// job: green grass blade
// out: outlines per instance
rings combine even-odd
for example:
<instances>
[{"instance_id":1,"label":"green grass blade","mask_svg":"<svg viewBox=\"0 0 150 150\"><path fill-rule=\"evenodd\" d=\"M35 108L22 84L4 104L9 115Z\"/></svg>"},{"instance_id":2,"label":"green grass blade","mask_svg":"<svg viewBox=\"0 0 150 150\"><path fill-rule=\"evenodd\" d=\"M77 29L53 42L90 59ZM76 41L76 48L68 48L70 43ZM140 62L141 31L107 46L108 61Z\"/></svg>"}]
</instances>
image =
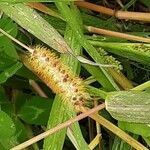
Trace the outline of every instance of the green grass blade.
<instances>
[{"instance_id":1,"label":"green grass blade","mask_svg":"<svg viewBox=\"0 0 150 150\"><path fill-rule=\"evenodd\" d=\"M57 95L54 101L53 108L52 108L48 123L48 128L52 127L58 124L67 120L76 115L76 113L70 108L64 104L64 100L60 99L62 98L58 96ZM66 133L66 129L64 129L60 131L49 137L45 139L44 144L44 150L53 149L62 149L64 142ZM88 146L82 136L79 125L78 123L73 123L75 124L71 125L72 135L73 133L75 140L76 138L77 146L78 146L80 150L88 149ZM71 68L73 72L79 74L80 70L80 65L78 61L74 58L71 56L66 55L62 55L62 59L68 66L69 64L70 70ZM81 48L79 44L76 43L76 39L73 35L72 32L68 26L65 37L66 39L70 44L74 50L76 54L80 54L80 52Z\"/></svg>"},{"instance_id":2,"label":"green grass blade","mask_svg":"<svg viewBox=\"0 0 150 150\"><path fill-rule=\"evenodd\" d=\"M121 56L138 62L149 65L150 63L150 44L133 43L120 43L104 42L94 41L90 40L90 43L95 46L99 46L104 48L107 49L105 50L110 52Z\"/></svg>"},{"instance_id":3,"label":"green grass blade","mask_svg":"<svg viewBox=\"0 0 150 150\"><path fill-rule=\"evenodd\" d=\"M104 99L106 98L107 94L107 92L103 92L105 91L99 89L92 86L86 86L86 89L91 96L100 97Z\"/></svg>"},{"instance_id":4,"label":"green grass blade","mask_svg":"<svg viewBox=\"0 0 150 150\"><path fill-rule=\"evenodd\" d=\"M140 91L121 91L117 92L111 92L107 95L105 103L106 105L106 110L117 120L127 122L141 123L145 123L149 124L150 122L150 93L146 91L138 92Z\"/></svg>"},{"instance_id":5,"label":"green grass blade","mask_svg":"<svg viewBox=\"0 0 150 150\"><path fill-rule=\"evenodd\" d=\"M149 147L150 147L150 137L146 138L147 137L143 137L143 138Z\"/></svg>"},{"instance_id":6,"label":"green grass blade","mask_svg":"<svg viewBox=\"0 0 150 150\"><path fill-rule=\"evenodd\" d=\"M85 64L82 64L83 67L97 80L102 86L105 90L110 91L114 91L115 89L112 85L107 79L105 76L105 74L101 71L99 67L97 67Z\"/></svg>"},{"instance_id":7,"label":"green grass blade","mask_svg":"<svg viewBox=\"0 0 150 150\"><path fill-rule=\"evenodd\" d=\"M103 60L101 55L99 55L99 54L95 48L87 41L83 34L82 29L82 28L78 22L77 18L67 5L67 3L61 2L56 2L56 5L58 9L59 9L63 16L66 20L70 26L78 40L79 43L85 48L88 53L95 61L96 62L102 64L106 63L101 60ZM116 90L119 90L118 86L116 84L111 76L111 75L108 74L108 71L103 68L101 68L101 70L105 75L107 79L112 85ZM76 9L74 5L70 5L75 9Z\"/></svg>"},{"instance_id":8,"label":"green grass blade","mask_svg":"<svg viewBox=\"0 0 150 150\"><path fill-rule=\"evenodd\" d=\"M142 124L135 123L131 122L133 123L119 121L119 122L118 126L122 129L133 133L139 135L146 137L150 137L150 128L149 124L145 124L141 123Z\"/></svg>"},{"instance_id":9,"label":"green grass blade","mask_svg":"<svg viewBox=\"0 0 150 150\"><path fill-rule=\"evenodd\" d=\"M24 4L20 3L16 4L0 3L0 9L13 20L19 24L22 27L45 43L54 49L62 53L68 51L70 51L70 48L66 43L60 34L45 20L35 11L29 7Z\"/></svg>"},{"instance_id":10,"label":"green grass blade","mask_svg":"<svg viewBox=\"0 0 150 150\"><path fill-rule=\"evenodd\" d=\"M61 96L58 96L58 94L55 98L50 114L48 122L47 128L51 128L54 127L59 124L66 121L68 119L66 114L66 111L63 100L62 100ZM44 144L43 149L45 150L49 150L54 149L61 150L63 147L65 137L66 133L66 128L64 128L64 129L56 133L51 136L50 136L44 140Z\"/></svg>"},{"instance_id":11,"label":"green grass blade","mask_svg":"<svg viewBox=\"0 0 150 150\"><path fill-rule=\"evenodd\" d=\"M7 81L7 79L13 76L17 71L18 70L22 67L22 63L18 62L16 62L16 63L8 68L7 68L2 72L0 74L0 84L1 84Z\"/></svg>"}]
</instances>

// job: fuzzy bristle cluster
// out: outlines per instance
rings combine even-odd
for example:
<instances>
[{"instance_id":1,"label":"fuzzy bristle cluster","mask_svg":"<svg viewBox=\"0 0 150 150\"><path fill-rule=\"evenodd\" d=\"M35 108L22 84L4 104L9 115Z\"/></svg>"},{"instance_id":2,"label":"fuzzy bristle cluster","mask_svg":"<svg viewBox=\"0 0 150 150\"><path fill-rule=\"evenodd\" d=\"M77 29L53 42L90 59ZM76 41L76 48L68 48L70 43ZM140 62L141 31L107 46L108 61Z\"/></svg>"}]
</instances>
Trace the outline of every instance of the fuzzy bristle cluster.
<instances>
[{"instance_id":1,"label":"fuzzy bristle cluster","mask_svg":"<svg viewBox=\"0 0 150 150\"><path fill-rule=\"evenodd\" d=\"M80 105L84 105L86 100L90 97L89 96L85 91L85 88L83 80L73 74L69 69L58 57L55 53L47 49L40 46L36 46L34 49L34 52L26 55L22 55L21 58L26 67L28 68L38 76L48 87L52 89L54 93L58 94L62 94L64 101L69 102L70 102L75 106Z\"/></svg>"}]
</instances>

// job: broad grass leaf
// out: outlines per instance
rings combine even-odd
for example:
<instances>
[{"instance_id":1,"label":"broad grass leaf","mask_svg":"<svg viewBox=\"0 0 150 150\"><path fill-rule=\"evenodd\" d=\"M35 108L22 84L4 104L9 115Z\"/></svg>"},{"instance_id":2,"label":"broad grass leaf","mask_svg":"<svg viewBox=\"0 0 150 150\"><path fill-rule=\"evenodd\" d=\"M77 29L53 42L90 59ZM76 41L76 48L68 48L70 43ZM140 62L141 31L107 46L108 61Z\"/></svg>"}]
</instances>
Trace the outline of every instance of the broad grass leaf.
<instances>
[{"instance_id":1,"label":"broad grass leaf","mask_svg":"<svg viewBox=\"0 0 150 150\"><path fill-rule=\"evenodd\" d=\"M16 129L16 131L14 135L14 136L17 140L20 144L21 143L27 140L27 133L28 135L27 130L22 122L16 117L13 119Z\"/></svg>"},{"instance_id":2,"label":"broad grass leaf","mask_svg":"<svg viewBox=\"0 0 150 150\"><path fill-rule=\"evenodd\" d=\"M9 118L11 117L6 113L4 111L0 111L0 139L10 138L15 132L16 130L15 125L12 119L13 118Z\"/></svg>"},{"instance_id":3,"label":"broad grass leaf","mask_svg":"<svg viewBox=\"0 0 150 150\"><path fill-rule=\"evenodd\" d=\"M0 51L0 71L2 71L8 67L9 67L15 63L16 59L13 58L7 55L4 51Z\"/></svg>"},{"instance_id":4,"label":"broad grass leaf","mask_svg":"<svg viewBox=\"0 0 150 150\"><path fill-rule=\"evenodd\" d=\"M9 38L0 33L0 51L2 50L9 56L17 59L19 58L13 43L12 42ZM4 14L3 16L0 20L0 28L1 28L7 32L14 37L16 37L18 30L17 32L17 27L16 23L12 22L14 21L12 20L6 16Z\"/></svg>"},{"instance_id":5,"label":"broad grass leaf","mask_svg":"<svg viewBox=\"0 0 150 150\"><path fill-rule=\"evenodd\" d=\"M146 137L150 137L150 124L144 124L136 123L122 122L120 120L118 124L121 129L122 127L122 129L133 133L139 135Z\"/></svg>"},{"instance_id":6,"label":"broad grass leaf","mask_svg":"<svg viewBox=\"0 0 150 150\"><path fill-rule=\"evenodd\" d=\"M6 83L6 80L15 74L17 70L18 70L22 67L22 63L18 62L16 63L10 67L4 70L4 71L0 73L0 84L4 83L5 81Z\"/></svg>"},{"instance_id":7,"label":"broad grass leaf","mask_svg":"<svg viewBox=\"0 0 150 150\"><path fill-rule=\"evenodd\" d=\"M15 35L16 37L18 32L17 29L17 25L18 24L14 23L14 21L10 19L10 18L5 15L4 14L0 20L0 27L4 29L5 31L9 32L9 34L15 37ZM1 34L0 37L2 36Z\"/></svg>"},{"instance_id":8,"label":"broad grass leaf","mask_svg":"<svg viewBox=\"0 0 150 150\"><path fill-rule=\"evenodd\" d=\"M34 97L27 98L25 102L21 107L19 112L18 115L21 119L30 124L42 125L46 125L48 120L49 115L52 104L53 101L49 99L44 98L37 96L32 96Z\"/></svg>"},{"instance_id":9,"label":"broad grass leaf","mask_svg":"<svg viewBox=\"0 0 150 150\"><path fill-rule=\"evenodd\" d=\"M19 59L18 55L15 48L13 42L12 44L11 40L4 36L2 37L0 37L0 49L4 51L6 55L7 54L10 58L11 57L18 59Z\"/></svg>"}]
</instances>

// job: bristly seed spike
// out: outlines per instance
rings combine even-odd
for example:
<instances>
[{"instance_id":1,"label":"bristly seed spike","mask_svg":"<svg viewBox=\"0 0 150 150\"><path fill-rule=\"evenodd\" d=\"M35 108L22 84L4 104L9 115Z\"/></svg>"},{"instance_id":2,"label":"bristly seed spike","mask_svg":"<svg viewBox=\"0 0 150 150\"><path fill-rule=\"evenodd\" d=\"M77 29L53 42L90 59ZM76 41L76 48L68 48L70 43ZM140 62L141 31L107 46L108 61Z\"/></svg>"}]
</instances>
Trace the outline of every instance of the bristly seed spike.
<instances>
[{"instance_id":1,"label":"bristly seed spike","mask_svg":"<svg viewBox=\"0 0 150 150\"><path fill-rule=\"evenodd\" d=\"M39 46L36 46L33 48L35 53L31 54L31 53L26 54L28 55L21 54L20 56L23 62L27 68L28 68L38 76L48 87L52 89L54 93L59 94L60 94L63 96L64 102L66 102L70 104L76 108L77 107L79 107L76 105L83 105L87 103L87 102L90 98L89 94L85 92L85 86L83 80L78 77L72 73L69 69L55 53L43 47Z\"/></svg>"}]
</instances>

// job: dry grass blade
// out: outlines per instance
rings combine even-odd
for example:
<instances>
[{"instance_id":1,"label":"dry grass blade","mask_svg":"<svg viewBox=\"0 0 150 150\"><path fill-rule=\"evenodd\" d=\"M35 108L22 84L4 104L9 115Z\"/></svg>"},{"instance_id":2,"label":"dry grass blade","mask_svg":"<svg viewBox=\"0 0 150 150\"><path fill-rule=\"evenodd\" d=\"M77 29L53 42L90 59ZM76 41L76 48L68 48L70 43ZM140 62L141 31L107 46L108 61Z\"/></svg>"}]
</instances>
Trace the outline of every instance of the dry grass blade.
<instances>
[{"instance_id":1,"label":"dry grass blade","mask_svg":"<svg viewBox=\"0 0 150 150\"><path fill-rule=\"evenodd\" d=\"M93 139L89 145L90 149L92 150L99 144L101 137L100 133L99 135L98 133L94 139Z\"/></svg>"},{"instance_id":2,"label":"dry grass blade","mask_svg":"<svg viewBox=\"0 0 150 150\"><path fill-rule=\"evenodd\" d=\"M148 150L146 147L133 138L122 130L107 120L101 116L95 114L91 114L93 115L90 115L90 117L105 127L109 130L113 132L115 134L121 138L134 148L138 150Z\"/></svg>"},{"instance_id":3,"label":"dry grass blade","mask_svg":"<svg viewBox=\"0 0 150 150\"><path fill-rule=\"evenodd\" d=\"M50 129L47 131L43 133L38 135L39 136L36 136L33 138L15 147L10 149L11 150L20 150L29 146L32 145L32 144L37 142L50 135L60 130L69 126L77 121L78 121L98 111L104 108L105 108L105 104L104 103L100 105L81 114L63 123L58 125L51 129Z\"/></svg>"}]
</instances>

